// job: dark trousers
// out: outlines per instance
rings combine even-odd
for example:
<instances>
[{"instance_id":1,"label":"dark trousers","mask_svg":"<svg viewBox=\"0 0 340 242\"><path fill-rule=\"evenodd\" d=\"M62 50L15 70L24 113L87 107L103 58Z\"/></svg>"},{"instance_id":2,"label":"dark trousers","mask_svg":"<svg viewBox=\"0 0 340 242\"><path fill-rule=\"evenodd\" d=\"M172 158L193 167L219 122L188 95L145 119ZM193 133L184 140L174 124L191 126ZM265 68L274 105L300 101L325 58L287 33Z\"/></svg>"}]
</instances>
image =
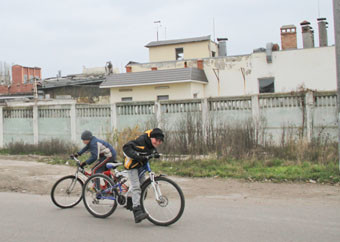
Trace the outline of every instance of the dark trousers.
<instances>
[{"instance_id":1,"label":"dark trousers","mask_svg":"<svg viewBox=\"0 0 340 242\"><path fill-rule=\"evenodd\" d=\"M114 157L108 157L102 156L104 157L100 157L98 161L92 169L92 174L102 173L103 172L109 169L106 168L106 163L110 162L114 162L116 161L112 158Z\"/></svg>"},{"instance_id":2,"label":"dark trousers","mask_svg":"<svg viewBox=\"0 0 340 242\"><path fill-rule=\"evenodd\" d=\"M102 156L104 157L100 157L98 161L92 169L92 174L102 173L107 170L106 163L110 162L114 162L116 161L112 158L114 157L108 157ZM96 179L96 187L99 191L100 187L100 183L99 179Z\"/></svg>"}]
</instances>

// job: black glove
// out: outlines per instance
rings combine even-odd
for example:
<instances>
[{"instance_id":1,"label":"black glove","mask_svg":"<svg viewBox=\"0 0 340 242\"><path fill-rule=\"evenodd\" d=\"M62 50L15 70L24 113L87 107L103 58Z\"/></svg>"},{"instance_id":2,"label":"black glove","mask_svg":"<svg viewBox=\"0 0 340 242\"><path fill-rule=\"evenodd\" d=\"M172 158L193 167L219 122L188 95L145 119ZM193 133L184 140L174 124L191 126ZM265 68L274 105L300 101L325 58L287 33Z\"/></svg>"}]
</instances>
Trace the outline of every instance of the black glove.
<instances>
[{"instance_id":1,"label":"black glove","mask_svg":"<svg viewBox=\"0 0 340 242\"><path fill-rule=\"evenodd\" d=\"M83 168L84 168L85 165L86 167L87 163L86 162L82 162L81 164L80 162L80 167Z\"/></svg>"},{"instance_id":2,"label":"black glove","mask_svg":"<svg viewBox=\"0 0 340 242\"><path fill-rule=\"evenodd\" d=\"M154 152L153 157L157 159L160 158L160 154L159 153L155 153Z\"/></svg>"},{"instance_id":3,"label":"black glove","mask_svg":"<svg viewBox=\"0 0 340 242\"><path fill-rule=\"evenodd\" d=\"M139 161L143 163L146 163L148 160L149 159L145 156L139 156L138 158L138 162Z\"/></svg>"},{"instance_id":4,"label":"black glove","mask_svg":"<svg viewBox=\"0 0 340 242\"><path fill-rule=\"evenodd\" d=\"M75 153L69 156L72 158L76 157L77 158L79 156L78 153Z\"/></svg>"}]
</instances>

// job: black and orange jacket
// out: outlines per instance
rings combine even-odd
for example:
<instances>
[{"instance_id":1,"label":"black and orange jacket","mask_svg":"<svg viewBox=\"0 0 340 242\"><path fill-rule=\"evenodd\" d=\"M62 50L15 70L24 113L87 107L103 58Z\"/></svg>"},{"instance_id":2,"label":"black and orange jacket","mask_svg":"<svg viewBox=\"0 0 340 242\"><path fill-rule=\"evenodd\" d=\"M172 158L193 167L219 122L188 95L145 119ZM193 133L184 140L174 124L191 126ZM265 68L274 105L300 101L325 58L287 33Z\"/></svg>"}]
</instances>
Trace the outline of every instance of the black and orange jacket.
<instances>
[{"instance_id":1,"label":"black and orange jacket","mask_svg":"<svg viewBox=\"0 0 340 242\"><path fill-rule=\"evenodd\" d=\"M151 131L153 130L149 130L144 133L144 134L140 136L136 139L129 142L123 146L123 150L125 157L124 163L124 167L127 169L139 168L145 164L145 159L143 159L143 156L151 155L153 153L158 151L153 147L153 146L151 142L150 135Z\"/></svg>"}]
</instances>

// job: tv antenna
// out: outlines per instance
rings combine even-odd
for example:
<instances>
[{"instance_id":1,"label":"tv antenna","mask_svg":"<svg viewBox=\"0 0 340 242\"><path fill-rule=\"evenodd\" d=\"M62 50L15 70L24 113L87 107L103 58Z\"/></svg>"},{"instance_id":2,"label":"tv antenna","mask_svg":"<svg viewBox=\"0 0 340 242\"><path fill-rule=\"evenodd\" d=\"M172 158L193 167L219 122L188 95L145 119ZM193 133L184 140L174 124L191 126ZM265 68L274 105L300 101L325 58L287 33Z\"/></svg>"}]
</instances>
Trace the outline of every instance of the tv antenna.
<instances>
[{"instance_id":1,"label":"tv antenna","mask_svg":"<svg viewBox=\"0 0 340 242\"><path fill-rule=\"evenodd\" d=\"M156 29L157 37L157 41L159 41L159 36L158 31L159 33L159 27L163 26L161 25L161 21L159 19L158 21L154 21L155 25L156 23L156 27L157 31Z\"/></svg>"}]
</instances>

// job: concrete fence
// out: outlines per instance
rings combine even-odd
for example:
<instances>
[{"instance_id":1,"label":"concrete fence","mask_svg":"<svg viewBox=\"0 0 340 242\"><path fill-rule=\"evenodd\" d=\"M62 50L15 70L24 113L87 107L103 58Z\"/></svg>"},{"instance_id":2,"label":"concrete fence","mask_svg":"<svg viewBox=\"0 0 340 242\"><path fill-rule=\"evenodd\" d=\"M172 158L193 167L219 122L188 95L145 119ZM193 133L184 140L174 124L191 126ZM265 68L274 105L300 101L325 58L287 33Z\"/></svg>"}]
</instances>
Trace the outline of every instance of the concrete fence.
<instances>
[{"instance_id":1,"label":"concrete fence","mask_svg":"<svg viewBox=\"0 0 340 242\"><path fill-rule=\"evenodd\" d=\"M124 102L107 105L93 105L77 104L73 101L39 101L31 103L16 103L5 106L0 106L0 146L2 147L11 142L36 143L55 138L79 144L81 132L86 129L90 130L98 137L105 138L106 134L115 129L121 130L138 125L141 127L148 122L168 130L176 131L179 120L184 119L189 115L194 115L199 117L204 130L209 121L213 118L217 122L238 125L243 122L252 121L257 132L262 132L266 138L270 137L274 141L280 140L283 131L288 128L302 131L309 141L322 132L336 141L337 133L337 113L336 109L337 101L335 92L308 92L304 93L289 93L231 97L225 97L202 99L138 102Z\"/></svg>"}]
</instances>

